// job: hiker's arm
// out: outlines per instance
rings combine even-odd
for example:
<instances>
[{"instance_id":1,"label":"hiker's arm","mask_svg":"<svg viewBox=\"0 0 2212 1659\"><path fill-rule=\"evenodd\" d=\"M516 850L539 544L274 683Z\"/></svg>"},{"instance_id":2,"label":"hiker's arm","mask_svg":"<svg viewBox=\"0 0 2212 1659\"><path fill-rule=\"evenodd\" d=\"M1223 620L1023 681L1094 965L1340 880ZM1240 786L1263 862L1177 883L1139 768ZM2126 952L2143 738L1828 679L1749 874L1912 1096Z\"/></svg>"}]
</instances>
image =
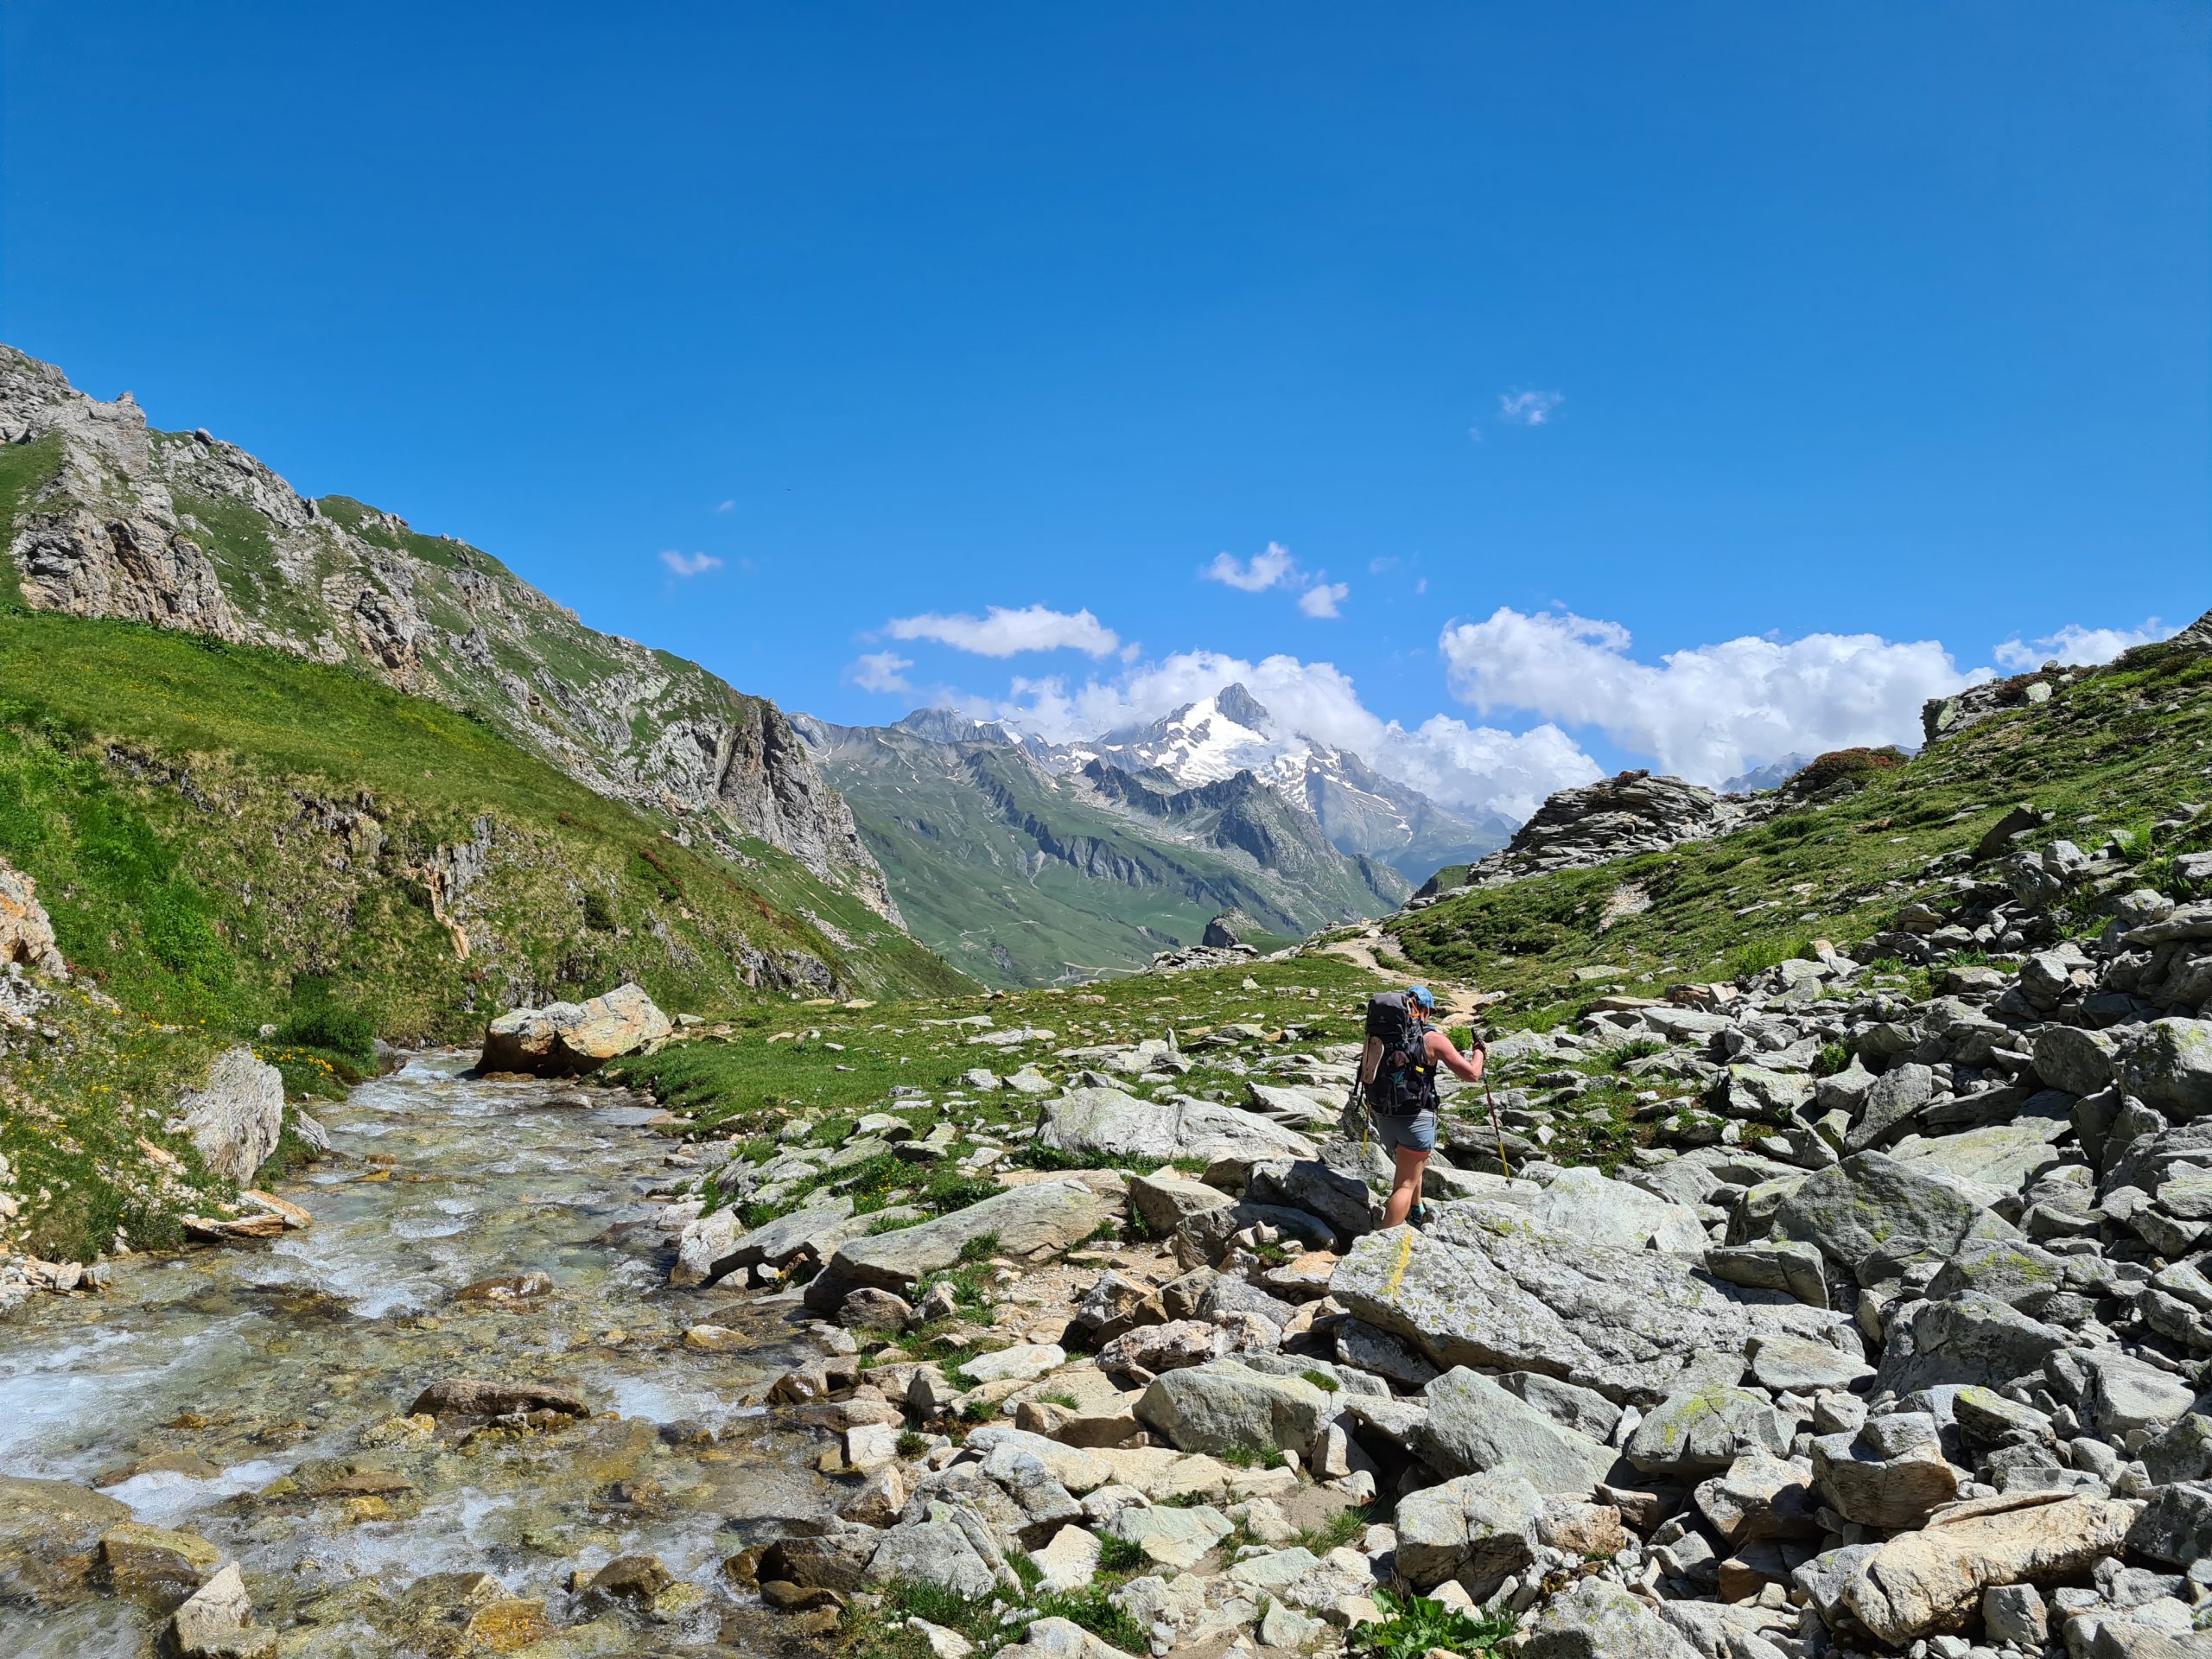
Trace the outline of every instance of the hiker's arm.
<instances>
[{"instance_id":1,"label":"hiker's arm","mask_svg":"<svg viewBox=\"0 0 2212 1659\"><path fill-rule=\"evenodd\" d=\"M1480 1079L1487 1052L1478 1046L1471 1059L1462 1055L1447 1033L1433 1030L1427 1036L1426 1046L1430 1057L1440 1061L1456 1076L1471 1083Z\"/></svg>"}]
</instances>

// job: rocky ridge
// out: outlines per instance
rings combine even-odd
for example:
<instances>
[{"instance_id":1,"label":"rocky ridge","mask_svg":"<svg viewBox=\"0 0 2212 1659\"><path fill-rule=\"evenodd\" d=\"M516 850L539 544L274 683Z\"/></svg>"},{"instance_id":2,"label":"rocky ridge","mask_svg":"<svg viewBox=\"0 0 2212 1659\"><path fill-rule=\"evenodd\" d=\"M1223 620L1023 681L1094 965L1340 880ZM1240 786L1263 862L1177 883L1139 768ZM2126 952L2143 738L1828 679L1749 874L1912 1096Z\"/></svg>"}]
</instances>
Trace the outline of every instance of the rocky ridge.
<instances>
[{"instance_id":1,"label":"rocky ridge","mask_svg":"<svg viewBox=\"0 0 2212 1659\"><path fill-rule=\"evenodd\" d=\"M488 555L452 538L420 535L397 517L340 497L307 499L249 454L208 434L154 431L129 392L107 404L75 391L59 369L0 346L0 457L13 486L13 516L0 526L12 587L31 608L143 622L361 668L397 688L474 711L593 790L667 820L677 833L740 858L746 838L768 842L896 921L882 877L843 804L775 705L740 693L696 664L591 628Z\"/></svg>"}]
</instances>

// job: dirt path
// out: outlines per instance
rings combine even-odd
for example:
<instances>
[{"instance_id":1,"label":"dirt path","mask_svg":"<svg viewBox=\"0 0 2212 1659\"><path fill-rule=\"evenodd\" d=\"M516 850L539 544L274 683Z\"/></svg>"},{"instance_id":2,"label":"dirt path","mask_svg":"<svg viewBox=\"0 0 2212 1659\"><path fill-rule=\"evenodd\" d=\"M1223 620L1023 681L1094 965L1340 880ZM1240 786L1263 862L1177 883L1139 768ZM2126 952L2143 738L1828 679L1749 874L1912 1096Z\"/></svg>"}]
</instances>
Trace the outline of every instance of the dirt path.
<instances>
[{"instance_id":1,"label":"dirt path","mask_svg":"<svg viewBox=\"0 0 2212 1659\"><path fill-rule=\"evenodd\" d=\"M1335 941L1321 947L1324 953L1334 954L1379 976L1408 983L1427 982L1446 1020L1473 1018L1484 1007L1501 998L1496 994L1485 994L1476 988L1439 978L1427 976L1396 948L1395 938L1376 924L1354 938Z\"/></svg>"}]
</instances>

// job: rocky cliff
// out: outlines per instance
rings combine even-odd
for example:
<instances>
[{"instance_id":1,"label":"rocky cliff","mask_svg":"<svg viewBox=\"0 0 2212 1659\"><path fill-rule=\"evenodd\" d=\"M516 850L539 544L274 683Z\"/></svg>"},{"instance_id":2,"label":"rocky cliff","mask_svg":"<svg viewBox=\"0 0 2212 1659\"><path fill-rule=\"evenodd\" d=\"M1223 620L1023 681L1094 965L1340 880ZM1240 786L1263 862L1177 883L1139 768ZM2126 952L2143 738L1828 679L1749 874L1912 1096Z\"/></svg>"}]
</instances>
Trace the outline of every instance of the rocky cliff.
<instances>
[{"instance_id":1,"label":"rocky cliff","mask_svg":"<svg viewBox=\"0 0 2212 1659\"><path fill-rule=\"evenodd\" d=\"M401 518L342 497L305 498L253 456L202 431L155 431L129 392L107 404L73 390L60 370L0 346L0 599L12 588L29 608L143 622L361 668L393 686L472 712L599 793L639 807L722 853L742 857L747 839L780 849L894 921L898 912L846 806L773 703L741 694L696 664L592 629L484 552L454 539L416 533Z\"/></svg>"}]
</instances>

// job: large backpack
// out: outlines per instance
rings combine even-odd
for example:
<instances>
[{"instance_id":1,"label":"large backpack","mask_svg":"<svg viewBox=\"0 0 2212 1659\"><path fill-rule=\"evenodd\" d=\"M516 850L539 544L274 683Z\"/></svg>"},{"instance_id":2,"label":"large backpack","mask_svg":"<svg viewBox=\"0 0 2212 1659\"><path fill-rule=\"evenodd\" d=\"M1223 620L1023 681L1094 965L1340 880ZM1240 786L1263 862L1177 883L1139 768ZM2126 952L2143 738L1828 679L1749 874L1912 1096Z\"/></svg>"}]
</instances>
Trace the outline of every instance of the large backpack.
<instances>
[{"instance_id":1,"label":"large backpack","mask_svg":"<svg viewBox=\"0 0 2212 1659\"><path fill-rule=\"evenodd\" d=\"M1427 1026L1421 1008L1408 992L1381 993L1370 998L1366 1015L1366 1037L1360 1073L1365 1101L1371 1110L1385 1116L1409 1116L1436 1106L1434 1066L1426 1050Z\"/></svg>"}]
</instances>

